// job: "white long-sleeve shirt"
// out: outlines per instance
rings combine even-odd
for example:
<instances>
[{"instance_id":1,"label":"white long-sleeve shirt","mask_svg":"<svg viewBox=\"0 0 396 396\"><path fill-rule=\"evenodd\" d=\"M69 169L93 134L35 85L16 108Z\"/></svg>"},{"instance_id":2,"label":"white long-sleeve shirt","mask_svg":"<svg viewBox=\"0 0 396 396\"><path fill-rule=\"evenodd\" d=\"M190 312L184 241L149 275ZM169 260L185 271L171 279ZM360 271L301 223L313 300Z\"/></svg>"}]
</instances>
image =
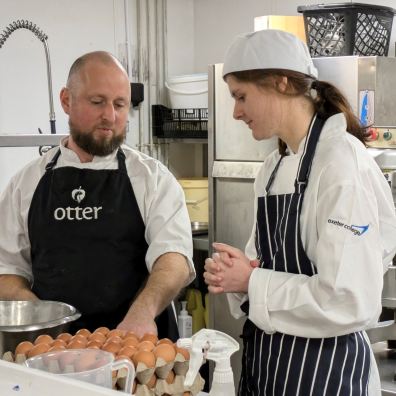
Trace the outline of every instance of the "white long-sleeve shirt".
<instances>
[{"instance_id":1,"label":"white long-sleeve shirt","mask_svg":"<svg viewBox=\"0 0 396 396\"><path fill-rule=\"evenodd\" d=\"M228 294L231 311L236 318L244 315L239 305L248 298L250 304L249 319L267 333L278 332L305 337L330 337L367 329L375 324L381 310L381 295L384 273L396 251L396 217L390 189L378 166L361 143L347 132L345 118L341 113L327 120L321 133L304 197L300 221L301 238L306 253L317 269L317 275L311 276L287 273L258 268L253 271L249 281L248 294ZM303 139L297 153L285 157L281 163L269 194L286 194L294 192L294 182L304 143ZM279 152L273 152L263 164L254 183L256 213L257 198L265 194L265 188L271 173L279 159ZM254 241L255 224L246 248L246 255L252 259L257 257ZM356 226L368 225L368 229L359 236L356 232Z\"/></svg>"},{"instance_id":2,"label":"white long-sleeve shirt","mask_svg":"<svg viewBox=\"0 0 396 396\"><path fill-rule=\"evenodd\" d=\"M145 225L145 238L149 246L146 256L146 265L150 273L154 263L158 257L167 252L174 252L182 254L187 258L190 272L190 281L196 276L192 260L192 241L190 221L185 203L183 190L172 174L158 161L127 146L122 146L126 158L125 163L142 218ZM31 265L30 246L28 231L28 215L31 201L38 183L45 171L45 165L54 157L57 147L42 157L31 162L14 176L0 196L0 274L13 274L23 276L31 282L33 281ZM81 163L77 155L71 150L65 147L63 141L60 145L61 153L55 168L70 166L83 169L118 169L116 151L106 157L94 157L92 162L86 163Z\"/></svg>"}]
</instances>

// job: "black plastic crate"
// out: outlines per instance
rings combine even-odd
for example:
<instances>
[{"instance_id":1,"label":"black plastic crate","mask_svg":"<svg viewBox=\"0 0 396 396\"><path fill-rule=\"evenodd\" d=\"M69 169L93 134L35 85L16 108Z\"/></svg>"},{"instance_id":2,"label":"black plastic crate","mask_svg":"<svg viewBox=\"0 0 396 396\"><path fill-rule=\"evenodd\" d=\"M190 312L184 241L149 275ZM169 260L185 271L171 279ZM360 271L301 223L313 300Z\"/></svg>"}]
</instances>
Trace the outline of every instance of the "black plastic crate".
<instances>
[{"instance_id":1,"label":"black plastic crate","mask_svg":"<svg viewBox=\"0 0 396 396\"><path fill-rule=\"evenodd\" d=\"M322 4L307 6L300 6L297 8L298 12L303 13L307 43L312 57L329 56L362 55L363 56L386 56L388 52L392 28L393 18L396 11L389 7L368 4L356 3L337 3L332 4Z\"/></svg>"},{"instance_id":2,"label":"black plastic crate","mask_svg":"<svg viewBox=\"0 0 396 396\"><path fill-rule=\"evenodd\" d=\"M152 123L153 135L162 138L208 138L208 108L180 109L171 109L161 105L152 105Z\"/></svg>"}]
</instances>

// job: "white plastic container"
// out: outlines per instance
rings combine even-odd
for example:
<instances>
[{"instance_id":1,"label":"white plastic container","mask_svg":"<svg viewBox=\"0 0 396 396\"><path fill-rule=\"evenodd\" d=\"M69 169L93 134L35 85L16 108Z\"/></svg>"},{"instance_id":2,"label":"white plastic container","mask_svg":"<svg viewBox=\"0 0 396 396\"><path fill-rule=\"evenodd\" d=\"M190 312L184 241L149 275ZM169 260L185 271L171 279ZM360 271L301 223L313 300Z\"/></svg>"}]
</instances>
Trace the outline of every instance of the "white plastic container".
<instances>
[{"instance_id":1,"label":"white plastic container","mask_svg":"<svg viewBox=\"0 0 396 396\"><path fill-rule=\"evenodd\" d=\"M182 308L178 316L178 326L179 334L180 338L190 338L192 335L192 318L188 313L186 309L187 301L181 301Z\"/></svg>"},{"instance_id":2,"label":"white plastic container","mask_svg":"<svg viewBox=\"0 0 396 396\"><path fill-rule=\"evenodd\" d=\"M170 77L165 83L168 92L170 107L174 109L197 108L208 108L208 75L203 73L199 74L185 75Z\"/></svg>"},{"instance_id":3,"label":"white plastic container","mask_svg":"<svg viewBox=\"0 0 396 396\"><path fill-rule=\"evenodd\" d=\"M208 223L209 212L208 207L208 178L182 178L178 180L184 191L187 207L191 222Z\"/></svg>"}]
</instances>

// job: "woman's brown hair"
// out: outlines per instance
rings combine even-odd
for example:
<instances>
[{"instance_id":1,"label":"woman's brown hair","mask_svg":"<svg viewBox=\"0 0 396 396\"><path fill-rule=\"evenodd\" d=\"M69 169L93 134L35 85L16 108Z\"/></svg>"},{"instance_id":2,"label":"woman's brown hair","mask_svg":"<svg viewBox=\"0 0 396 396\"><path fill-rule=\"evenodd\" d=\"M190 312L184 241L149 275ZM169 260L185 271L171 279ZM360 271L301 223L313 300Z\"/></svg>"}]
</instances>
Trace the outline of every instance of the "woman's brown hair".
<instances>
[{"instance_id":1,"label":"woman's brown hair","mask_svg":"<svg viewBox=\"0 0 396 396\"><path fill-rule=\"evenodd\" d=\"M239 81L253 83L259 86L266 87L272 87L282 94L293 96L298 96L302 95L311 99L316 113L325 120L337 113L343 113L346 119L348 132L356 137L365 145L368 140L368 135L367 128L363 126L353 112L349 103L343 94L333 85L327 82L316 80L304 74L295 71L272 69L266 69L264 70L259 69L255 70L250 70L234 72L227 75L232 75ZM288 78L288 90L285 92L280 92L275 82L279 76L279 78L284 76ZM279 151L281 155L285 155L287 146L283 141L279 139ZM313 89L314 95L310 94Z\"/></svg>"}]
</instances>

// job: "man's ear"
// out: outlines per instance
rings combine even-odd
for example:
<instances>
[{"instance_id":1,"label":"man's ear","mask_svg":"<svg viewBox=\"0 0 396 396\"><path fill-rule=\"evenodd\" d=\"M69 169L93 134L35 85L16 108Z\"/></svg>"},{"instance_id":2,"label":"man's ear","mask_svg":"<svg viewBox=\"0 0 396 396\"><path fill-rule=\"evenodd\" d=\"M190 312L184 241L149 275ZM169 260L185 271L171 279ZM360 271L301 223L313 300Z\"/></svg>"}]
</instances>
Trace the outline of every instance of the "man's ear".
<instances>
[{"instance_id":1,"label":"man's ear","mask_svg":"<svg viewBox=\"0 0 396 396\"><path fill-rule=\"evenodd\" d=\"M70 91L68 88L64 87L63 87L60 93L60 101L63 109L66 114L69 114L70 110Z\"/></svg>"},{"instance_id":2,"label":"man's ear","mask_svg":"<svg viewBox=\"0 0 396 396\"><path fill-rule=\"evenodd\" d=\"M288 87L288 78L285 76L283 76L278 79L280 80L277 80L277 87L279 91L279 92L284 93L287 91Z\"/></svg>"}]
</instances>

